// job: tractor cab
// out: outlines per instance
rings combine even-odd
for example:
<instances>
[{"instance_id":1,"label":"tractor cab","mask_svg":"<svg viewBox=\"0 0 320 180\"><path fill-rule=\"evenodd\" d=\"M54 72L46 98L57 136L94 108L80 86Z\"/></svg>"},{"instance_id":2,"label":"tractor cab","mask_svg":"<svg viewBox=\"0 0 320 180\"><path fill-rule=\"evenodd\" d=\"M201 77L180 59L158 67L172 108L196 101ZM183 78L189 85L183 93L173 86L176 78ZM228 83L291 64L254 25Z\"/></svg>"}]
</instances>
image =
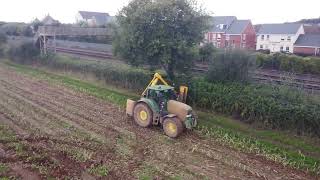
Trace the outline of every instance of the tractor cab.
<instances>
[{"instance_id":1,"label":"tractor cab","mask_svg":"<svg viewBox=\"0 0 320 180\"><path fill-rule=\"evenodd\" d=\"M165 85L154 85L149 87L148 86L147 91L145 95L145 98L152 99L159 103L163 101L176 100L177 98L177 96L175 92L173 87Z\"/></svg>"}]
</instances>

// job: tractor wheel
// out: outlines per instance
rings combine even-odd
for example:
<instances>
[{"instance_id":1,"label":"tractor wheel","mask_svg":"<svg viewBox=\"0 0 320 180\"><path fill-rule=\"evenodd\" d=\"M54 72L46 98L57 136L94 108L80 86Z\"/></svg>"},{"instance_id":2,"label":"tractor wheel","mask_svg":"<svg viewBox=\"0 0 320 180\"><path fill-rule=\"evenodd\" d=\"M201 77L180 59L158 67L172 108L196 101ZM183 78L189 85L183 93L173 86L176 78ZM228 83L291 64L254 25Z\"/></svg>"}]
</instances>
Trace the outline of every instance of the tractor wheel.
<instances>
[{"instance_id":1,"label":"tractor wheel","mask_svg":"<svg viewBox=\"0 0 320 180\"><path fill-rule=\"evenodd\" d=\"M184 128L183 129L183 125L181 121L181 120L175 117L176 118L166 118L163 123L163 128L166 135L172 138L176 138L177 137L182 133Z\"/></svg>"},{"instance_id":2,"label":"tractor wheel","mask_svg":"<svg viewBox=\"0 0 320 180\"><path fill-rule=\"evenodd\" d=\"M138 125L145 128L151 126L153 121L153 113L150 108L149 108L147 104L143 103L138 103L134 108L133 112L134 120Z\"/></svg>"}]
</instances>

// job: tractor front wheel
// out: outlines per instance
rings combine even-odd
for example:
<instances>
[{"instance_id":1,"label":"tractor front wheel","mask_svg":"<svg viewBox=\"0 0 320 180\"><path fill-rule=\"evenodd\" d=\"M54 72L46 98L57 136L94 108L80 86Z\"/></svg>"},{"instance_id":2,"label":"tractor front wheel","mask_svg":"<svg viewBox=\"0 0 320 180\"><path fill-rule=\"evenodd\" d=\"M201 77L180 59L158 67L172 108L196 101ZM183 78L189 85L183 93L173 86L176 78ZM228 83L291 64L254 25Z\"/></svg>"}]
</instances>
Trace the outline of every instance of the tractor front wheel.
<instances>
[{"instance_id":1,"label":"tractor front wheel","mask_svg":"<svg viewBox=\"0 0 320 180\"><path fill-rule=\"evenodd\" d=\"M163 123L163 128L166 135L172 138L175 138L179 136L183 131L183 125L180 119L179 119L175 117L176 118L166 118Z\"/></svg>"},{"instance_id":2,"label":"tractor front wheel","mask_svg":"<svg viewBox=\"0 0 320 180\"><path fill-rule=\"evenodd\" d=\"M145 128L150 126L152 125L153 113L147 104L143 103L138 103L134 108L133 114L134 120L138 125Z\"/></svg>"}]
</instances>

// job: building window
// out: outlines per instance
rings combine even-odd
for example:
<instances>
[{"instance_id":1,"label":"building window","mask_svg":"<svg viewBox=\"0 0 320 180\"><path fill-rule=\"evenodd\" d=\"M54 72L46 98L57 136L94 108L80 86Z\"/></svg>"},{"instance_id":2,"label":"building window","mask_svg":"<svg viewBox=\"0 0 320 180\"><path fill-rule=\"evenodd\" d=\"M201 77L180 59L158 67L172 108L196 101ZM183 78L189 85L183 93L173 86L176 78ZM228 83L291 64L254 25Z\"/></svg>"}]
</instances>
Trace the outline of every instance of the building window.
<instances>
[{"instance_id":1,"label":"building window","mask_svg":"<svg viewBox=\"0 0 320 180\"><path fill-rule=\"evenodd\" d=\"M282 45L280 48L280 52L283 52L284 47Z\"/></svg>"},{"instance_id":2,"label":"building window","mask_svg":"<svg viewBox=\"0 0 320 180\"><path fill-rule=\"evenodd\" d=\"M291 36L288 36L287 39L289 41L291 41Z\"/></svg>"},{"instance_id":3,"label":"building window","mask_svg":"<svg viewBox=\"0 0 320 180\"><path fill-rule=\"evenodd\" d=\"M260 45L260 49L263 49L263 45Z\"/></svg>"},{"instance_id":4,"label":"building window","mask_svg":"<svg viewBox=\"0 0 320 180\"><path fill-rule=\"evenodd\" d=\"M261 40L264 40L264 35L261 35Z\"/></svg>"},{"instance_id":5,"label":"building window","mask_svg":"<svg viewBox=\"0 0 320 180\"><path fill-rule=\"evenodd\" d=\"M230 35L226 35L226 40L229 41L230 39Z\"/></svg>"},{"instance_id":6,"label":"building window","mask_svg":"<svg viewBox=\"0 0 320 180\"><path fill-rule=\"evenodd\" d=\"M281 41L284 41L286 39L283 37L281 37Z\"/></svg>"},{"instance_id":7,"label":"building window","mask_svg":"<svg viewBox=\"0 0 320 180\"><path fill-rule=\"evenodd\" d=\"M221 34L217 34L217 39L220 40L221 38Z\"/></svg>"},{"instance_id":8,"label":"building window","mask_svg":"<svg viewBox=\"0 0 320 180\"><path fill-rule=\"evenodd\" d=\"M286 47L286 52L289 52L290 48L288 47Z\"/></svg>"},{"instance_id":9,"label":"building window","mask_svg":"<svg viewBox=\"0 0 320 180\"><path fill-rule=\"evenodd\" d=\"M267 35L267 40L269 40L270 36L271 35Z\"/></svg>"},{"instance_id":10,"label":"building window","mask_svg":"<svg viewBox=\"0 0 320 180\"><path fill-rule=\"evenodd\" d=\"M269 49L269 46L267 45L265 45L265 49Z\"/></svg>"},{"instance_id":11,"label":"building window","mask_svg":"<svg viewBox=\"0 0 320 180\"><path fill-rule=\"evenodd\" d=\"M243 34L243 38L242 38L245 42L246 38L246 34Z\"/></svg>"}]
</instances>

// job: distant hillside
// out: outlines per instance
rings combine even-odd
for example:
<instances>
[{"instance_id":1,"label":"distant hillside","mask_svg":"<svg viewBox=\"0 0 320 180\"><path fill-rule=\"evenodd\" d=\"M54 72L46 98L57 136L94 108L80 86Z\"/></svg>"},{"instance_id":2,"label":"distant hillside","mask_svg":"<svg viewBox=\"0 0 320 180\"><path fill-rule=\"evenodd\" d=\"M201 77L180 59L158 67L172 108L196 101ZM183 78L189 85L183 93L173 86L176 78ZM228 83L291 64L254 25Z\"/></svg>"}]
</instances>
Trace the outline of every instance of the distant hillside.
<instances>
[{"instance_id":1,"label":"distant hillside","mask_svg":"<svg viewBox=\"0 0 320 180\"><path fill-rule=\"evenodd\" d=\"M307 19L303 19L297 22L297 23L310 24L320 24L320 16L319 18Z\"/></svg>"}]
</instances>

